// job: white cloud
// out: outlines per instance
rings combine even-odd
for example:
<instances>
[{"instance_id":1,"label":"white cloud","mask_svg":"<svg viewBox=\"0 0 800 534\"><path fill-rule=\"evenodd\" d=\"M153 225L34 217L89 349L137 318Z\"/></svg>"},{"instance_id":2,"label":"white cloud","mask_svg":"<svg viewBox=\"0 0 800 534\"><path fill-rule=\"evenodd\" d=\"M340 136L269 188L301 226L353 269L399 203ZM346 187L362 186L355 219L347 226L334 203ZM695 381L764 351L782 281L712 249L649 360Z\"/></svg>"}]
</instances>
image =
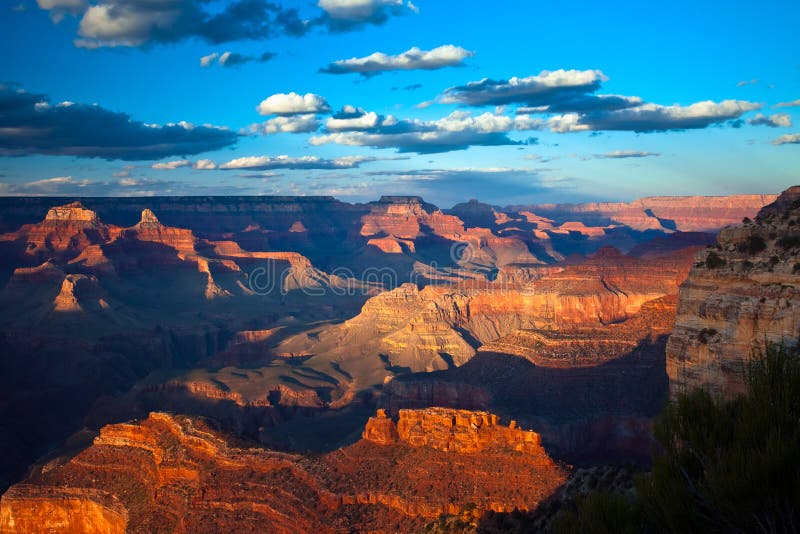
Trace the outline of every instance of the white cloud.
<instances>
[{"instance_id":1,"label":"white cloud","mask_svg":"<svg viewBox=\"0 0 800 534\"><path fill-rule=\"evenodd\" d=\"M794 144L800 144L800 132L795 134L786 134L779 137L772 142L773 145Z\"/></svg>"},{"instance_id":2,"label":"white cloud","mask_svg":"<svg viewBox=\"0 0 800 534\"><path fill-rule=\"evenodd\" d=\"M653 104L645 104L630 108L584 114L570 113L550 118L547 122L552 131L561 133L592 130L616 130L646 132L702 128L739 117L746 112L762 108L761 104L736 100L726 100L721 102L705 101L685 106L676 105L668 106Z\"/></svg>"},{"instance_id":3,"label":"white cloud","mask_svg":"<svg viewBox=\"0 0 800 534\"><path fill-rule=\"evenodd\" d=\"M279 116L268 120L260 124L252 124L248 130L252 133L259 133L263 135L282 133L306 133L316 131L320 126L315 114L301 114L303 115L285 116Z\"/></svg>"},{"instance_id":4,"label":"white cloud","mask_svg":"<svg viewBox=\"0 0 800 534\"><path fill-rule=\"evenodd\" d=\"M335 61L320 71L327 73L335 74L358 73L365 75L372 75L387 71L402 70L433 70L451 66L458 66L463 64L463 60L475 54L461 47L449 44L438 47L428 51L413 47L405 52L395 55L388 55L379 51L364 57Z\"/></svg>"},{"instance_id":5,"label":"white cloud","mask_svg":"<svg viewBox=\"0 0 800 534\"><path fill-rule=\"evenodd\" d=\"M188 160L175 160L173 161L157 163L151 165L152 169L159 170L174 170L183 167L191 166L191 162Z\"/></svg>"},{"instance_id":6,"label":"white cloud","mask_svg":"<svg viewBox=\"0 0 800 534\"><path fill-rule=\"evenodd\" d=\"M792 121L790 115L783 113L777 113L770 116L769 117L759 112L756 116L748 120L748 123L755 126L760 125L772 127L792 127Z\"/></svg>"},{"instance_id":7,"label":"white cloud","mask_svg":"<svg viewBox=\"0 0 800 534\"><path fill-rule=\"evenodd\" d=\"M489 113L474 116L469 112L458 110L441 119L433 121L411 120L398 120L392 116L382 117L378 116L373 127L365 127L367 121L373 123L373 116L367 113L362 114L363 122L355 124L342 121L333 124L340 129L324 135L312 137L309 142L313 145L333 143L351 146L370 146L378 148L396 148L402 152L430 153L464 149L473 145L487 146L521 144L508 138L506 133L517 130L532 130L541 128L546 121L526 115L520 115L513 117Z\"/></svg>"},{"instance_id":8,"label":"white cloud","mask_svg":"<svg viewBox=\"0 0 800 534\"><path fill-rule=\"evenodd\" d=\"M618 150L602 154L595 155L597 158L606 159L636 158L649 157L656 157L661 155L657 152L642 151L624 150Z\"/></svg>"},{"instance_id":9,"label":"white cloud","mask_svg":"<svg viewBox=\"0 0 800 534\"><path fill-rule=\"evenodd\" d=\"M497 81L486 78L476 82L471 82L464 86L450 87L440 97L440 102L449 104L488 105L500 105L514 103L523 103L531 106L548 104L558 97L568 93L573 95L592 92L598 89L601 83L609 79L599 70L566 70L561 69L554 71L542 71L537 75L521 78L513 77L508 80Z\"/></svg>"},{"instance_id":10,"label":"white cloud","mask_svg":"<svg viewBox=\"0 0 800 534\"><path fill-rule=\"evenodd\" d=\"M200 57L200 65L205 68L210 66L219 56L219 53L213 51L213 53Z\"/></svg>"},{"instance_id":11,"label":"white cloud","mask_svg":"<svg viewBox=\"0 0 800 534\"><path fill-rule=\"evenodd\" d=\"M240 169L267 170L272 169L346 169L358 167L361 163L374 161L378 158L363 156L349 156L331 159L325 159L315 156L291 157L287 155L273 156L250 156L238 158L222 164L218 167L225 170Z\"/></svg>"},{"instance_id":12,"label":"white cloud","mask_svg":"<svg viewBox=\"0 0 800 534\"><path fill-rule=\"evenodd\" d=\"M216 164L213 160L207 159L200 159L193 164L193 169L204 170L212 170L217 168Z\"/></svg>"},{"instance_id":13,"label":"white cloud","mask_svg":"<svg viewBox=\"0 0 800 534\"><path fill-rule=\"evenodd\" d=\"M322 113L330 110L327 101L321 96L311 93L301 95L293 92L287 94L281 93L275 94L262 101L256 108L259 114L264 115L290 115L316 113Z\"/></svg>"},{"instance_id":14,"label":"white cloud","mask_svg":"<svg viewBox=\"0 0 800 534\"><path fill-rule=\"evenodd\" d=\"M378 125L380 118L376 112L367 112L360 110L361 114L353 117L340 118L332 117L327 119L325 125L327 130L332 131L350 131L371 129Z\"/></svg>"},{"instance_id":15,"label":"white cloud","mask_svg":"<svg viewBox=\"0 0 800 534\"><path fill-rule=\"evenodd\" d=\"M783 102L774 105L773 107L777 108L786 107L799 107L800 105L800 99L796 99L798 100Z\"/></svg>"},{"instance_id":16,"label":"white cloud","mask_svg":"<svg viewBox=\"0 0 800 534\"><path fill-rule=\"evenodd\" d=\"M754 85L758 83L760 81L757 79L752 79L750 80L746 80L740 81L737 83L737 87L741 87L749 85Z\"/></svg>"},{"instance_id":17,"label":"white cloud","mask_svg":"<svg viewBox=\"0 0 800 534\"><path fill-rule=\"evenodd\" d=\"M400 7L404 4L402 0L319 0L318 6L326 12L332 19L357 20L368 20L372 18L384 7Z\"/></svg>"},{"instance_id":18,"label":"white cloud","mask_svg":"<svg viewBox=\"0 0 800 534\"><path fill-rule=\"evenodd\" d=\"M88 7L88 0L36 0L40 9L48 11L53 22L58 23L68 14L76 16L84 12Z\"/></svg>"}]
</instances>

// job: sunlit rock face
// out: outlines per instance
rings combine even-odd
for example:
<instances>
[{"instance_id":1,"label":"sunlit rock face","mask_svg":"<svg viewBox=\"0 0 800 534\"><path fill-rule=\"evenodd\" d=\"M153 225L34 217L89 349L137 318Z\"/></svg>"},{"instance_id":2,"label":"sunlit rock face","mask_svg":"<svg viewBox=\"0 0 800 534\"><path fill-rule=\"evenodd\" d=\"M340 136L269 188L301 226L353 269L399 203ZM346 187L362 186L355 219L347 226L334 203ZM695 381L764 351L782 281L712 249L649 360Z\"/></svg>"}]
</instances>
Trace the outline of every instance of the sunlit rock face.
<instances>
[{"instance_id":1,"label":"sunlit rock face","mask_svg":"<svg viewBox=\"0 0 800 534\"><path fill-rule=\"evenodd\" d=\"M675 292L689 269L692 256L684 252L646 260L631 258L612 248L603 248L589 259L547 271L528 283L505 279L481 287L466 285L431 285L421 288L413 284L406 284L371 298L364 304L361 313L339 325L325 328L311 336L305 334L289 337L278 346L278 353L286 356L317 355L346 358L355 354L380 354L390 366L417 372L439 370L462 365L470 360L479 346L493 342L518 330L541 329L560 330L578 327L599 327L625 321L636 315L645 303Z\"/></svg>"},{"instance_id":2,"label":"sunlit rock face","mask_svg":"<svg viewBox=\"0 0 800 534\"><path fill-rule=\"evenodd\" d=\"M632 322L657 299L675 292L692 264L685 247L702 245L709 234L680 232L687 221L708 228L726 219L721 200L709 199L707 212L681 198L627 204L622 217L646 231L636 230L608 214L608 205L499 207L472 202L444 211L415 197L389 197L363 204L350 204L327 197L163 197L159 198L13 199L0 197L0 281L0 450L0 490L21 479L30 465L85 425L97 430L107 423L143 418L154 409L214 417L228 429L278 448L319 451L347 443L374 408L383 407L396 419L399 410L441 406L492 412L536 430L545 444L599 450L606 444L621 444L623 450L646 449L640 437L660 391L661 381L653 362L662 342L608 334ZM301 422L343 415L334 438ZM374 267L388 267L395 275L391 281L354 279ZM392 500L376 485L375 493L357 498ZM445 454L429 447L414 447L413 454ZM759 200L731 199L749 211ZM425 373L426 380L402 380L414 372ZM271 266L260 280L256 269ZM364 452L379 447L361 443ZM412 447L400 441L391 447Z\"/></svg>"},{"instance_id":3,"label":"sunlit rock face","mask_svg":"<svg viewBox=\"0 0 800 534\"><path fill-rule=\"evenodd\" d=\"M680 197L644 197L628 203L614 202L605 202L574 204L556 204L529 206L534 213L559 221L576 219L587 224L605 221L623 224L637 230L667 229L687 232L698 231L716 231L725 226L738 223L745 217L752 217L765 205L775 200L776 195L734 195L714 197L702 196Z\"/></svg>"},{"instance_id":4,"label":"sunlit rock face","mask_svg":"<svg viewBox=\"0 0 800 534\"><path fill-rule=\"evenodd\" d=\"M0 500L0 526L3 532L94 532L98 533L174 531L201 532L238 532L259 529L268 524L273 532L337 532L354 527L384 532L412 530L443 513L456 513L469 503L483 510L532 509L565 481L565 472L549 459L534 432L499 425L496 417L486 412L441 410L403 411L399 434L394 423L381 412L366 425L364 440L320 457L305 457L235 444L202 420L154 412L144 421L104 427L92 445L74 458L38 472L27 481L11 488Z\"/></svg>"},{"instance_id":5,"label":"sunlit rock face","mask_svg":"<svg viewBox=\"0 0 800 534\"><path fill-rule=\"evenodd\" d=\"M667 347L667 367L673 393L703 387L718 395L731 396L745 391L745 366L754 351L762 350L767 342L796 343L800 333L800 210L797 203L800 193L800 187L792 187L760 212L756 220L725 229L718 235L718 244L699 254L686 282L681 286L676 324Z\"/></svg>"},{"instance_id":6,"label":"sunlit rock face","mask_svg":"<svg viewBox=\"0 0 800 534\"><path fill-rule=\"evenodd\" d=\"M403 409L399 411L397 424L387 417L385 411L380 410L368 422L363 436L366 440L385 445L399 441L415 447L426 447L445 452L454 452L468 454L492 450L498 451L511 450L540 457L544 464L551 465L552 463L541 446L540 436L533 431L520 429L514 420L508 426L500 425L498 416L488 412L436 407L419 410Z\"/></svg>"}]
</instances>

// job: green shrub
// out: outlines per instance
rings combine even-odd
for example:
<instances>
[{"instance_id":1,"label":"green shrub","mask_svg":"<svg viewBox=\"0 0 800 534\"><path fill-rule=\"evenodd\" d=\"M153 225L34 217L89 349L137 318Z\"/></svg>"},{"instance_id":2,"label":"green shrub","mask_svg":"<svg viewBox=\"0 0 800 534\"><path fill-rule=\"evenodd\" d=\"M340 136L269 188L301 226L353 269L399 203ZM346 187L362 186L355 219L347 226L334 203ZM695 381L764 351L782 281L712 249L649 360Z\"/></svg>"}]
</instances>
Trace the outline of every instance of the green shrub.
<instances>
[{"instance_id":1,"label":"green shrub","mask_svg":"<svg viewBox=\"0 0 800 534\"><path fill-rule=\"evenodd\" d=\"M800 523L800 385L800 358L796 350L770 344L764 354L755 355L747 367L748 395L727 402L712 397L707 391L699 390L680 396L666 408L656 423L654 432L664 451L655 457L651 475L640 479L637 488L645 516L659 527L655 530L671 532L789 532Z\"/></svg>"},{"instance_id":2,"label":"green shrub","mask_svg":"<svg viewBox=\"0 0 800 534\"><path fill-rule=\"evenodd\" d=\"M553 532L625 533L629 532L682 533L729 532L796 532L800 521L800 363L800 352L797 347L769 344L764 352L754 354L746 369L747 395L726 401L712 396L708 391L700 389L680 395L668 404L655 423L654 432L661 449L655 454L651 473L638 477L635 499L595 491L577 501L574 509L563 509L553 521Z\"/></svg>"},{"instance_id":3,"label":"green shrub","mask_svg":"<svg viewBox=\"0 0 800 534\"><path fill-rule=\"evenodd\" d=\"M643 520L641 510L638 502L629 500L622 496L596 491L577 501L575 510L564 510L553 520L552 529L554 534L590 533L597 534L634 534L640 532L643 527Z\"/></svg>"}]
</instances>

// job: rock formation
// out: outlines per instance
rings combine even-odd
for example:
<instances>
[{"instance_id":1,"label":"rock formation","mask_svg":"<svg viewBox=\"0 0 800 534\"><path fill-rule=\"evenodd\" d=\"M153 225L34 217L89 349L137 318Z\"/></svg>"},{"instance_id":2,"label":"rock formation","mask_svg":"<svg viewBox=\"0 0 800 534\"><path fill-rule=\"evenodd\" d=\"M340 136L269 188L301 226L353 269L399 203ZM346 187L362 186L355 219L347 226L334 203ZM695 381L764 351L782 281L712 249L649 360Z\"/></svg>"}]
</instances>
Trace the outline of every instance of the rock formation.
<instances>
[{"instance_id":1,"label":"rock formation","mask_svg":"<svg viewBox=\"0 0 800 534\"><path fill-rule=\"evenodd\" d=\"M793 187L782 194L775 203L764 208L756 219L720 232L717 245L701 252L687 279L681 287L676 325L667 345L667 368L673 393L703 386L717 395L729 396L745 392L744 375L746 363L755 350L762 350L767 342L796 343L800 333L800 210L797 200L800 196L800 187Z\"/></svg>"},{"instance_id":2,"label":"rock formation","mask_svg":"<svg viewBox=\"0 0 800 534\"><path fill-rule=\"evenodd\" d=\"M622 335L656 298L675 293L692 261L677 250L703 242L680 233L684 226L716 230L721 222L752 215L762 198L706 199L649 199L622 205L496 207L473 202L445 211L414 197L389 197L363 204L350 204L327 197L157 197L64 199L0 198L0 255L0 449L0 491L20 478L28 466L85 424L96 430L108 422L146 416L153 408L211 416L228 429L285 448L321 450L344 443L373 409L382 405L396 418L399 409L444 406L492 411L566 443L576 444L586 428L594 447L606 431L623 440L626 429L638 436L639 420L624 424L599 418L609 413L649 415L650 403L641 390L661 391L654 355L663 344L643 329L639 339ZM385 483L362 493L341 490L356 502L393 503L394 509L446 510L448 502L394 496ZM398 441L406 467L430 454L447 453ZM393 471L375 443L357 445L374 463ZM410 372L437 371L425 380L403 380ZM591 424L576 420L579 413L593 413ZM491 462L467 472L491 472ZM532 414L554 415L539 425ZM368 465L358 476L370 477Z\"/></svg>"},{"instance_id":3,"label":"rock formation","mask_svg":"<svg viewBox=\"0 0 800 534\"><path fill-rule=\"evenodd\" d=\"M650 421L660 410L668 395L668 382L664 366L664 354L666 339L674 323L676 296L670 295L644 303L637 314L621 322L605 325L563 327L559 329L534 329L518 330L478 348L476 355L461 367L441 371L398 376L386 384L380 404L394 414L405 408L444 406L455 408L473 403L476 407L518 420L537 429L547 450L569 460L647 459L651 448Z\"/></svg>"},{"instance_id":4,"label":"rock formation","mask_svg":"<svg viewBox=\"0 0 800 534\"><path fill-rule=\"evenodd\" d=\"M716 231L725 226L738 223L745 217L752 217L764 206L776 199L776 195L731 195L733 196L655 197L641 198L629 203L615 203L555 204L524 207L537 214L559 221L577 219L587 224L602 222L614 222L624 224L636 230L658 229L701 232Z\"/></svg>"},{"instance_id":5,"label":"rock formation","mask_svg":"<svg viewBox=\"0 0 800 534\"><path fill-rule=\"evenodd\" d=\"M79 202L73 202L68 204L51 208L41 222L24 226L17 231L4 238L9 240L22 239L26 241L25 250L27 254L40 257L49 253L75 255L91 244L98 243L108 240L118 229L104 225L95 212L86 208Z\"/></svg>"},{"instance_id":6,"label":"rock formation","mask_svg":"<svg viewBox=\"0 0 800 534\"><path fill-rule=\"evenodd\" d=\"M623 321L636 315L645 302L676 292L689 269L692 256L680 253L650 261L631 258L611 249L603 249L591 259L557 270L521 286L507 285L502 281L482 287L430 285L421 289L409 283L369 299L359 314L343 324L291 337L280 344L276 353L288 356L322 356L341 359L354 354L381 355L389 366L417 371L427 371L462 365L474 355L477 347L496 340L517 330L532 329L559 330L581 326L598 327Z\"/></svg>"},{"instance_id":7,"label":"rock formation","mask_svg":"<svg viewBox=\"0 0 800 534\"><path fill-rule=\"evenodd\" d=\"M400 409L396 426L386 415L382 409L378 411L375 417L370 418L363 436L366 440L385 445L400 441L414 447L426 447L445 452L450 451L465 454L472 454L490 450L511 450L541 457L543 462L553 464L542 448L539 435L534 432L520 429L514 420L508 427L498 424L498 416L487 412L435 407L422 410Z\"/></svg>"},{"instance_id":8,"label":"rock formation","mask_svg":"<svg viewBox=\"0 0 800 534\"><path fill-rule=\"evenodd\" d=\"M31 532L143 532L166 531L208 532L260 530L267 524L272 532L338 532L354 528L376 531L410 530L443 513L456 513L470 502L480 509L503 511L532 509L565 481L564 471L553 463L538 444L536 433L496 425L496 418L486 413L428 411L418 414L408 411L401 416L401 426L408 427L408 437L379 444L365 440L323 456L311 458L236 445L201 420L155 412L141 422L106 426L90 447L62 465L38 472L26 482L13 487L0 499L0 527L4 533ZM372 436L377 423L372 421L364 434Z\"/></svg>"}]
</instances>

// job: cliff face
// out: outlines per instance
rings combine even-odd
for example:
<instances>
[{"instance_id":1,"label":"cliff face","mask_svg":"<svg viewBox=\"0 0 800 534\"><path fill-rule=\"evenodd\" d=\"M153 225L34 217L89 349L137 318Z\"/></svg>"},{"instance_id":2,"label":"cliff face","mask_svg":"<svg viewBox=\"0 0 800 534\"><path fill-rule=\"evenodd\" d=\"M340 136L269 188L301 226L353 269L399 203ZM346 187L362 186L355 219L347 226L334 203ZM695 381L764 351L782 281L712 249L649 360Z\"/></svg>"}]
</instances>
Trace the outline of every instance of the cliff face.
<instances>
[{"instance_id":1,"label":"cliff face","mask_svg":"<svg viewBox=\"0 0 800 534\"><path fill-rule=\"evenodd\" d=\"M1 240L10 241L24 241L24 253L30 256L39 257L54 253L61 255L73 256L92 244L104 242L120 230L115 227L109 227L102 222L94 211L87 209L79 202L74 202L49 209L44 219L36 224L25 225L17 231L3 236Z\"/></svg>"},{"instance_id":2,"label":"cliff face","mask_svg":"<svg viewBox=\"0 0 800 534\"><path fill-rule=\"evenodd\" d=\"M396 377L384 386L384 394L380 404L394 415L406 408L473 406L518 420L537 429L547 450L569 461L621 459L647 459L652 445L650 419L659 412L668 393L668 382L664 366L666 339L674 324L676 295L669 295L643 304L636 315L618 323L567 326L557 329L534 328L515 331L479 347L475 356L462 366L432 373L421 373Z\"/></svg>"},{"instance_id":3,"label":"cliff face","mask_svg":"<svg viewBox=\"0 0 800 534\"><path fill-rule=\"evenodd\" d=\"M800 335L800 211L796 198L800 197L800 187L793 187L781 195L773 205L764 208L756 219L720 232L717 245L698 254L696 263L680 290L676 324L667 347L667 368L673 392L700 387L708 388L712 393L727 396L745 392L744 375L746 363L753 351L763 349L766 342L783 342L794 344Z\"/></svg>"},{"instance_id":4,"label":"cliff face","mask_svg":"<svg viewBox=\"0 0 800 534\"><path fill-rule=\"evenodd\" d=\"M588 224L595 224L604 221L621 223L638 230L656 229L677 230L686 232L695 231L705 232L716 231L725 226L738 223L745 217L754 217L763 206L775 200L776 195L731 195L733 196L655 197L645 197L629 203L614 202L574 204L553 204L525 207L538 214L560 221L577 219Z\"/></svg>"},{"instance_id":5,"label":"cliff face","mask_svg":"<svg viewBox=\"0 0 800 534\"><path fill-rule=\"evenodd\" d=\"M389 430L389 439L377 441L375 427L387 419L380 416L367 425L366 440L323 456L312 458L236 446L201 420L155 412L142 422L105 426L93 445L62 465L40 472L23 484L16 485L0 499L0 528L5 533L58 532L238 532L261 529L268 524L271 532L340 532L356 528L380 532L412 530L441 513L456 513L470 502L485 510L531 509L564 481L564 473L547 456L534 433L497 425L495 417L485 413L428 411L424 413L405 412L400 422L410 435L399 442ZM464 450L444 445L462 443ZM450 436L446 444L440 438Z\"/></svg>"},{"instance_id":6,"label":"cliff face","mask_svg":"<svg viewBox=\"0 0 800 534\"><path fill-rule=\"evenodd\" d=\"M636 315L644 303L675 292L688 271L692 256L678 254L650 261L631 258L611 249L602 249L591 259L567 266L519 285L502 280L482 287L433 285L422 288L409 284L373 297L364 304L360 314L344 323L315 332L290 337L278 346L278 353L287 356L323 355L333 357L361 354L381 354L390 366L405 368L415 371L429 371L462 365L474 355L477 346L495 341L518 330L543 329L556 331L579 327L598 327L624 321Z\"/></svg>"},{"instance_id":7,"label":"cliff face","mask_svg":"<svg viewBox=\"0 0 800 534\"><path fill-rule=\"evenodd\" d=\"M403 409L399 411L397 424L388 418L384 410L378 410L377 414L368 421L362 437L366 440L385 445L399 441L415 447L428 447L439 451L472 454L490 450L500 451L511 450L539 457L544 464L553 465L542 447L539 435L534 432L520 429L514 420L509 426L500 425L498 416L488 412L436 407L419 410Z\"/></svg>"}]
</instances>

